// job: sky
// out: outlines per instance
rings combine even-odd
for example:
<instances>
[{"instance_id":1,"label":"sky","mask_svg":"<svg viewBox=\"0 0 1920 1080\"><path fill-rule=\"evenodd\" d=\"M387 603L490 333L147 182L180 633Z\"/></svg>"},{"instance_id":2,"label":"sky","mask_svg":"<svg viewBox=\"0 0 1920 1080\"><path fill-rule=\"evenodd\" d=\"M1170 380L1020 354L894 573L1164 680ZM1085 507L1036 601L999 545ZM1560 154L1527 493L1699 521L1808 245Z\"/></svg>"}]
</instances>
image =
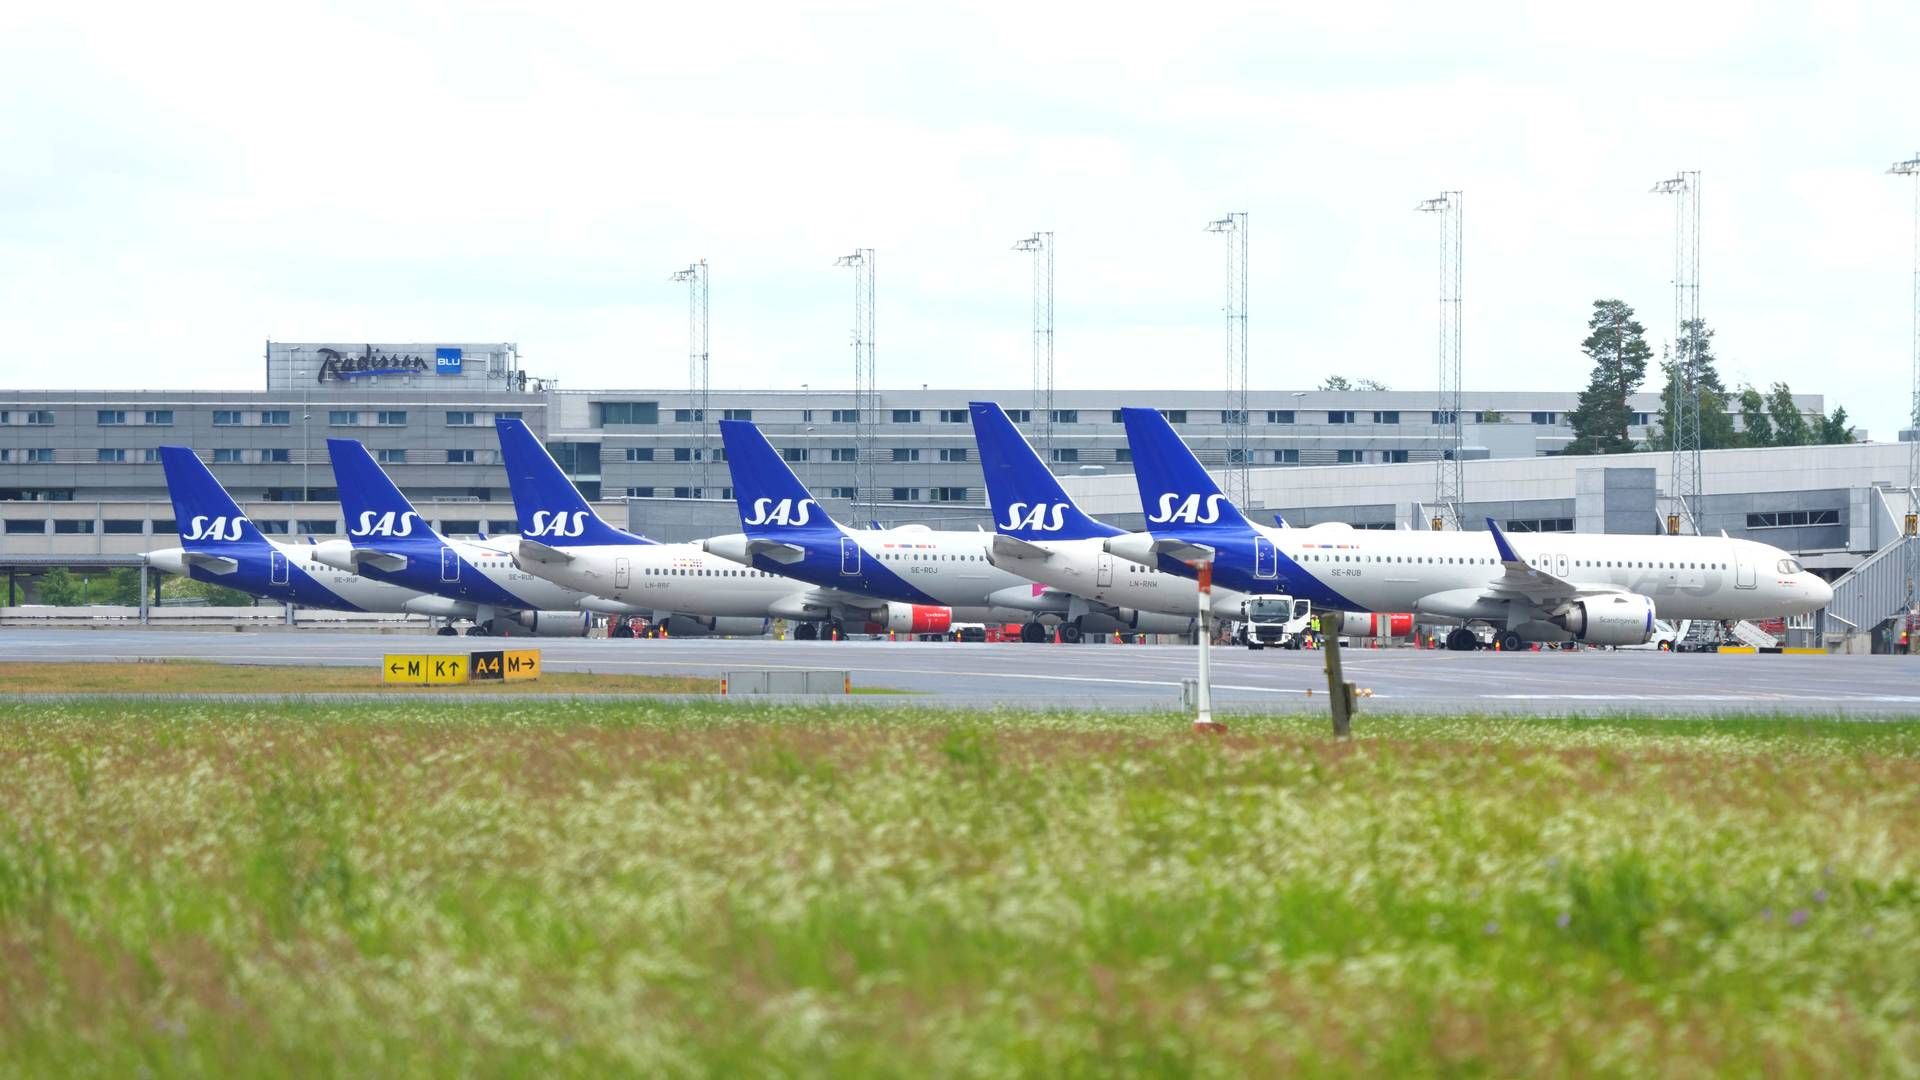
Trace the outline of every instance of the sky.
<instances>
[{"instance_id":1,"label":"sky","mask_svg":"<svg viewBox=\"0 0 1920 1080\"><path fill-rule=\"evenodd\" d=\"M546 5L0 5L0 387L260 389L263 341L518 342L527 369L572 388L679 387L686 379L686 293L669 275L697 258L709 261L714 388L851 387L852 278L835 257L874 248L880 386L1024 389L1031 378L1031 262L1012 245L1038 229L1055 233L1056 384L1064 389L1224 387L1224 244L1205 223L1235 210L1249 214L1249 349L1255 389L1307 389L1334 372L1410 390L1435 386L1438 223L1413 207L1444 189L1464 192L1464 385L1471 390L1579 390L1590 367L1578 348L1596 298L1633 304L1657 349L1673 327L1673 205L1650 186L1684 168L1702 171L1701 305L1727 381L1824 394L1880 440L1904 424L1913 341L1915 184L1885 170L1920 151L1920 6L1909 4L1321 4L1259 7L1002 4L975 11L924 5Z\"/></svg>"}]
</instances>

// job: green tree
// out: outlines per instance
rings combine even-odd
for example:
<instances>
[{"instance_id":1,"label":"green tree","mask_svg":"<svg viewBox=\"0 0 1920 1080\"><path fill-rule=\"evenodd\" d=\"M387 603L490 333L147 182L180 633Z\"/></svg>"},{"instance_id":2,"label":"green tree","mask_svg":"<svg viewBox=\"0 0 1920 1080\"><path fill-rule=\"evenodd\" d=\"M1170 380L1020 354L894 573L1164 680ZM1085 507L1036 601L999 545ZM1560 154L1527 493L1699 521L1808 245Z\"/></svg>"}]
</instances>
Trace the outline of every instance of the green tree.
<instances>
[{"instance_id":1,"label":"green tree","mask_svg":"<svg viewBox=\"0 0 1920 1080\"><path fill-rule=\"evenodd\" d=\"M93 598L99 603L122 606L138 606L140 602L140 587L139 570L128 567L112 569L105 578L97 582Z\"/></svg>"},{"instance_id":2,"label":"green tree","mask_svg":"<svg viewBox=\"0 0 1920 1080\"><path fill-rule=\"evenodd\" d=\"M84 595L87 587L65 567L56 567L43 574L38 583L39 603L59 607L82 606L86 601Z\"/></svg>"},{"instance_id":3,"label":"green tree","mask_svg":"<svg viewBox=\"0 0 1920 1080\"><path fill-rule=\"evenodd\" d=\"M161 594L163 598L186 599L199 599L209 606L224 607L255 606L256 598L242 591L215 584L184 577L169 577L162 585Z\"/></svg>"},{"instance_id":4,"label":"green tree","mask_svg":"<svg viewBox=\"0 0 1920 1080\"><path fill-rule=\"evenodd\" d=\"M1775 434L1764 396L1752 385L1743 386L1739 396L1741 417L1746 445L1763 447L1775 445Z\"/></svg>"},{"instance_id":5,"label":"green tree","mask_svg":"<svg viewBox=\"0 0 1920 1080\"><path fill-rule=\"evenodd\" d=\"M1374 392L1391 390L1389 386L1381 381L1369 378L1359 379L1354 388L1363 391Z\"/></svg>"},{"instance_id":6,"label":"green tree","mask_svg":"<svg viewBox=\"0 0 1920 1080\"><path fill-rule=\"evenodd\" d=\"M1563 452L1570 454L1602 454L1626 452L1634 448L1627 431L1633 417L1628 401L1644 380L1651 351L1644 338L1644 327L1634 319L1632 308L1621 300L1597 300L1582 349L1594 364L1587 388L1581 392L1577 406L1567 417L1576 437Z\"/></svg>"},{"instance_id":7,"label":"green tree","mask_svg":"<svg viewBox=\"0 0 1920 1080\"><path fill-rule=\"evenodd\" d=\"M1338 375L1331 375L1324 380L1319 389L1323 391L1344 391L1353 390L1353 386L1345 377Z\"/></svg>"},{"instance_id":8,"label":"green tree","mask_svg":"<svg viewBox=\"0 0 1920 1080\"><path fill-rule=\"evenodd\" d=\"M1681 337L1669 359L1662 361L1663 383L1659 429L1649 436L1647 449L1667 450L1672 448L1672 435L1667 429L1673 415L1675 389L1681 380L1676 377L1676 373L1693 346L1697 336L1692 332L1697 326L1698 355L1693 370L1700 392L1700 436L1702 449L1720 449L1743 445L1743 440L1735 427L1729 404L1732 398L1717 371L1717 362L1712 345L1714 331L1701 320L1691 320L1682 324Z\"/></svg>"},{"instance_id":9,"label":"green tree","mask_svg":"<svg viewBox=\"0 0 1920 1080\"><path fill-rule=\"evenodd\" d=\"M1786 446L1808 445L1814 443L1816 434L1794 400L1789 386L1783 382L1775 382L1766 398L1767 407L1775 433L1775 445Z\"/></svg>"},{"instance_id":10,"label":"green tree","mask_svg":"<svg viewBox=\"0 0 1920 1080\"><path fill-rule=\"evenodd\" d=\"M1822 445L1848 444L1854 443L1854 439L1846 410L1842 407L1836 406L1834 413L1818 422L1817 440Z\"/></svg>"}]
</instances>

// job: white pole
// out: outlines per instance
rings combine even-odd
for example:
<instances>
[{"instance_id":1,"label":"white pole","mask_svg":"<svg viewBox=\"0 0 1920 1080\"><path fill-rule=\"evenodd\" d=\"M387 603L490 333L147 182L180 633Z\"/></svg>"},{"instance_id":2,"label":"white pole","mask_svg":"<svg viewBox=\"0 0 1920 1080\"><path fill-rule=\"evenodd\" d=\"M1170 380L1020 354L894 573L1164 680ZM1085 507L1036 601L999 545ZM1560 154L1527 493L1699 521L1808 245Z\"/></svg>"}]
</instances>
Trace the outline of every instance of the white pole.
<instances>
[{"instance_id":1,"label":"white pole","mask_svg":"<svg viewBox=\"0 0 1920 1080\"><path fill-rule=\"evenodd\" d=\"M1211 712L1210 659L1212 562L1208 560L1196 563L1198 578L1198 663L1197 716L1193 726L1196 732L1214 734L1225 733L1225 725L1213 719Z\"/></svg>"}]
</instances>

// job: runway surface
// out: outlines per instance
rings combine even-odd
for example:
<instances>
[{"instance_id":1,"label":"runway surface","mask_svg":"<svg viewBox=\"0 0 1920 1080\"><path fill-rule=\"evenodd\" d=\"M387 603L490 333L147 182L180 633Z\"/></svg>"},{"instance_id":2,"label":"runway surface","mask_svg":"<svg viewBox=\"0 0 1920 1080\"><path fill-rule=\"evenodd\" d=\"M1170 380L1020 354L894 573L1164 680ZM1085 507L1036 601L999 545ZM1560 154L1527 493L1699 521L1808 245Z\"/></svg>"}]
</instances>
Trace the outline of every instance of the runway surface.
<instances>
[{"instance_id":1,"label":"runway surface","mask_svg":"<svg viewBox=\"0 0 1920 1080\"><path fill-rule=\"evenodd\" d=\"M870 641L483 639L312 631L242 632L11 630L0 632L0 661L101 661L170 658L263 664L373 665L387 652L459 652L507 647L539 647L549 671L712 675L747 668L819 668L849 671L856 687L892 688L922 695L914 703L1028 707L1169 708L1177 704L1179 680L1195 673L1195 648L1174 646L972 644ZM1920 661L1886 656L1685 655L1652 652L1488 653L1349 649L1345 653L1347 678L1373 693L1362 709L1439 713L1520 712L1537 714L1786 712L1872 716L1920 716ZM1300 711L1324 709L1325 680L1319 653L1220 647L1212 653L1216 703L1228 710Z\"/></svg>"}]
</instances>

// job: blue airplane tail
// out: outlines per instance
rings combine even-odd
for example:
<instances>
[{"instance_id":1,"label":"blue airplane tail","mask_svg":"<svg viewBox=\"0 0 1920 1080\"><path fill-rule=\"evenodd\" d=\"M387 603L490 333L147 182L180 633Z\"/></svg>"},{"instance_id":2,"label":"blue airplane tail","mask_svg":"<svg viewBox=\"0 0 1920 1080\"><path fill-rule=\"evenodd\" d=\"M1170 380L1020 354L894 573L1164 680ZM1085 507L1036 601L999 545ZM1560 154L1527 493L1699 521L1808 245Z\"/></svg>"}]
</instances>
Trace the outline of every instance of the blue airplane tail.
<instances>
[{"instance_id":1,"label":"blue airplane tail","mask_svg":"<svg viewBox=\"0 0 1920 1080\"><path fill-rule=\"evenodd\" d=\"M744 532L751 537L767 537L800 533L839 533L839 529L813 499L809 492L756 426L747 421L720 420L720 427Z\"/></svg>"},{"instance_id":2,"label":"blue airplane tail","mask_svg":"<svg viewBox=\"0 0 1920 1080\"><path fill-rule=\"evenodd\" d=\"M437 534L416 512L411 504L360 442L350 439L328 438L327 443L348 537L357 544L363 541L417 537L438 540Z\"/></svg>"},{"instance_id":3,"label":"blue airplane tail","mask_svg":"<svg viewBox=\"0 0 1920 1080\"><path fill-rule=\"evenodd\" d=\"M188 550L211 551L250 546L265 547L268 543L208 468L190 448L181 446L160 446L159 451L182 545Z\"/></svg>"},{"instance_id":4,"label":"blue airplane tail","mask_svg":"<svg viewBox=\"0 0 1920 1080\"><path fill-rule=\"evenodd\" d=\"M989 500L998 532L1022 540L1066 540L1117 535L1122 531L1091 519L1077 507L1050 470L1000 406L991 402L970 402L970 411Z\"/></svg>"},{"instance_id":5,"label":"blue airplane tail","mask_svg":"<svg viewBox=\"0 0 1920 1080\"><path fill-rule=\"evenodd\" d=\"M558 547L594 545L650 545L653 541L612 526L601 520L544 446L521 419L496 417L496 429L515 507L520 535Z\"/></svg>"},{"instance_id":6,"label":"blue airplane tail","mask_svg":"<svg viewBox=\"0 0 1920 1080\"><path fill-rule=\"evenodd\" d=\"M1128 408L1122 410L1142 505L1150 531L1179 530L1188 527L1229 527L1252 528L1249 522L1227 498L1163 415L1154 409Z\"/></svg>"}]
</instances>

